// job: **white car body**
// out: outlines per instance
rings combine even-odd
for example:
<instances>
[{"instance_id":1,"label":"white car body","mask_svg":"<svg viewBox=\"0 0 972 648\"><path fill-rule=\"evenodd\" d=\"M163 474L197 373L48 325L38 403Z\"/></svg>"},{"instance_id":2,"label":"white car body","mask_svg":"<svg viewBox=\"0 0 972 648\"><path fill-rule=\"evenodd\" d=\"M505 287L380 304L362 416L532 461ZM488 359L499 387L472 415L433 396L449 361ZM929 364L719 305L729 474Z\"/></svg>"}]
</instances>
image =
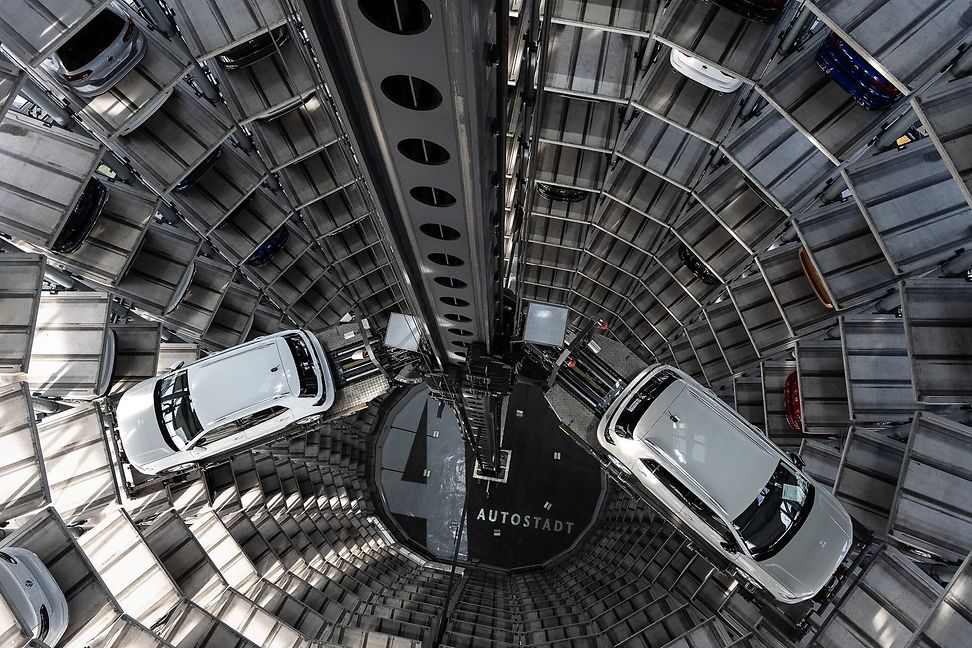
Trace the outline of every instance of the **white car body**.
<instances>
[{"instance_id":1,"label":"white car body","mask_svg":"<svg viewBox=\"0 0 972 648\"><path fill-rule=\"evenodd\" d=\"M209 356L163 375L143 381L123 394L116 409L117 426L125 455L134 468L145 474L154 474L230 453L236 448L253 445L293 423L327 411L333 404L335 396L334 379L323 347L314 335L302 330L289 330L269 335Z\"/></svg>"},{"instance_id":2,"label":"white car body","mask_svg":"<svg viewBox=\"0 0 972 648\"><path fill-rule=\"evenodd\" d=\"M698 83L713 90L726 94L734 92L742 86L742 81L734 76L724 73L719 69L709 65L700 60L673 48L670 55L670 62L673 68L681 74Z\"/></svg>"},{"instance_id":3,"label":"white car body","mask_svg":"<svg viewBox=\"0 0 972 648\"><path fill-rule=\"evenodd\" d=\"M147 40L119 2L113 2L108 5L75 35L64 44L50 57L40 64L60 84L82 97L94 97L107 91L116 84L141 61L147 49ZM111 41L104 44L93 58L82 63L65 62L62 57L67 56L66 48L83 46L76 39L84 40L90 32L96 32L95 26L105 12L112 14L122 23ZM98 37L107 38L102 33Z\"/></svg>"},{"instance_id":4,"label":"white car body","mask_svg":"<svg viewBox=\"0 0 972 648\"><path fill-rule=\"evenodd\" d=\"M37 555L26 549L14 547L0 548L0 595L28 637L41 640L48 646L54 648L67 630L69 612L65 596L49 571Z\"/></svg>"},{"instance_id":5,"label":"white car body","mask_svg":"<svg viewBox=\"0 0 972 648\"><path fill-rule=\"evenodd\" d=\"M636 377L610 406L598 425L597 436L602 446L625 467L675 516L704 539L749 579L786 604L811 599L829 583L854 542L851 518L827 488L819 486L758 430L692 378L669 365L653 365Z\"/></svg>"}]
</instances>

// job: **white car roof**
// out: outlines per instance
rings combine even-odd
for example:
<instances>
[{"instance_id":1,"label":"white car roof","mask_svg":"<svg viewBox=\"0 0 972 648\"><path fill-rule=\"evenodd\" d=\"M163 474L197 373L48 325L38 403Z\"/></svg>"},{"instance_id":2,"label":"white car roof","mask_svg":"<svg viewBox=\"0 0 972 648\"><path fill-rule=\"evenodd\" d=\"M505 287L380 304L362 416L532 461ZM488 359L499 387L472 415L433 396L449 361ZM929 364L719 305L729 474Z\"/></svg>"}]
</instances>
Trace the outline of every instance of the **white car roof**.
<instances>
[{"instance_id":1,"label":"white car roof","mask_svg":"<svg viewBox=\"0 0 972 648\"><path fill-rule=\"evenodd\" d=\"M191 395L193 408L203 428L207 429L231 419L231 415L255 408L281 395L289 395L293 393L287 379L287 368L294 363L291 357L283 357L278 348L277 341L283 338L273 337L241 348L226 355L220 354L188 367L189 391Z\"/></svg>"},{"instance_id":2,"label":"white car roof","mask_svg":"<svg viewBox=\"0 0 972 648\"><path fill-rule=\"evenodd\" d=\"M694 480L708 498L720 506L731 519L735 518L753 501L760 490L768 481L781 459L750 438L732 417L714 410L722 403L713 403L690 384L677 381L664 390L681 390L677 397L648 430L638 430L638 436ZM671 420L669 413L677 418L677 422Z\"/></svg>"}]
</instances>

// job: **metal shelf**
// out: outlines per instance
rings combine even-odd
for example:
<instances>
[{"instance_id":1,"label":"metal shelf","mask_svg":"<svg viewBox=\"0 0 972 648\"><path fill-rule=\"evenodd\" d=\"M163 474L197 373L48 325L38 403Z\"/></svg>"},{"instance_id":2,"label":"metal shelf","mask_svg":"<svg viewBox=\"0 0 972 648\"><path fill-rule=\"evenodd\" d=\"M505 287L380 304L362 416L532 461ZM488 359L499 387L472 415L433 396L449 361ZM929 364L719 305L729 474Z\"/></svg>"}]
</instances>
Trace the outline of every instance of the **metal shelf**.
<instances>
[{"instance_id":1,"label":"metal shelf","mask_svg":"<svg viewBox=\"0 0 972 648\"><path fill-rule=\"evenodd\" d=\"M112 292L135 301L136 309L155 319L159 318L181 300L184 286L195 271L193 262L201 246L201 239L184 226L180 228L151 220L140 246L135 253L131 265L116 285L112 287Z\"/></svg>"},{"instance_id":2,"label":"metal shelf","mask_svg":"<svg viewBox=\"0 0 972 648\"><path fill-rule=\"evenodd\" d=\"M854 518L880 537L884 536L888 527L888 521L904 456L905 443L891 435L897 430L891 428L871 429L856 427L851 427L845 440L841 459L833 489L834 494L847 506L852 507Z\"/></svg>"},{"instance_id":3,"label":"metal shelf","mask_svg":"<svg viewBox=\"0 0 972 648\"><path fill-rule=\"evenodd\" d=\"M220 156L209 171L196 182L181 191L174 191L169 194L171 200L189 222L208 236L218 227L255 192L269 175L262 163L254 154L247 155L228 141L219 146Z\"/></svg>"},{"instance_id":4,"label":"metal shelf","mask_svg":"<svg viewBox=\"0 0 972 648\"><path fill-rule=\"evenodd\" d=\"M283 7L274 0L168 0L167 4L171 6L174 18L190 51L198 58L204 59L214 56L255 37L283 23L285 19Z\"/></svg>"},{"instance_id":5,"label":"metal shelf","mask_svg":"<svg viewBox=\"0 0 972 648\"><path fill-rule=\"evenodd\" d=\"M256 307L261 297L260 293L246 284L236 281L230 284L203 338L203 342L220 349L235 346L242 343L246 338L252 324Z\"/></svg>"},{"instance_id":6,"label":"metal shelf","mask_svg":"<svg viewBox=\"0 0 972 648\"><path fill-rule=\"evenodd\" d=\"M789 443L792 439L801 437L802 430L795 430L789 425L786 415L786 408L784 396L784 383L789 376L797 370L795 361L766 361L759 364L762 386L763 415L767 436L776 443Z\"/></svg>"},{"instance_id":7,"label":"metal shelf","mask_svg":"<svg viewBox=\"0 0 972 648\"><path fill-rule=\"evenodd\" d=\"M45 248L43 252L53 264L66 268L83 279L99 285L115 286L130 267L146 233L150 221L160 205L161 200L140 186L132 186L119 182L109 182L105 177L99 177L109 191L109 197L94 227L78 249L68 254L57 253Z\"/></svg>"},{"instance_id":8,"label":"metal shelf","mask_svg":"<svg viewBox=\"0 0 972 648\"><path fill-rule=\"evenodd\" d=\"M255 119L247 125L251 129L262 153L266 155L270 168L275 172L292 163L321 151L339 139L334 124L336 118L321 100L319 95L315 94L305 100L303 104L295 109L271 119Z\"/></svg>"},{"instance_id":9,"label":"metal shelf","mask_svg":"<svg viewBox=\"0 0 972 648\"><path fill-rule=\"evenodd\" d=\"M78 2L65 2L61 0L26 0L17 7L16 12L6 12L0 23L0 41L25 63L32 66L38 65L82 27L108 4L109 0L82 0Z\"/></svg>"},{"instance_id":10,"label":"metal shelf","mask_svg":"<svg viewBox=\"0 0 972 648\"><path fill-rule=\"evenodd\" d=\"M772 294L762 273L758 271L751 275L734 281L728 287L729 293L739 312L741 318L760 356L764 357L775 351L792 344L794 338L784 318L779 305Z\"/></svg>"},{"instance_id":11,"label":"metal shelf","mask_svg":"<svg viewBox=\"0 0 972 648\"><path fill-rule=\"evenodd\" d=\"M101 145L91 138L50 127L40 121L9 111L0 124L0 226L4 232L32 244L50 249L98 164L102 153Z\"/></svg>"},{"instance_id":12,"label":"metal shelf","mask_svg":"<svg viewBox=\"0 0 972 648\"><path fill-rule=\"evenodd\" d=\"M24 72L0 54L0 122L2 120L7 111L12 105L26 80L26 76Z\"/></svg>"},{"instance_id":13,"label":"metal shelf","mask_svg":"<svg viewBox=\"0 0 972 648\"><path fill-rule=\"evenodd\" d=\"M893 150L853 163L847 170L848 184L893 268L900 274L922 271L953 256L972 242L968 224L972 218L972 209L951 176L932 142L926 139L909 145L903 151Z\"/></svg>"},{"instance_id":14,"label":"metal shelf","mask_svg":"<svg viewBox=\"0 0 972 648\"><path fill-rule=\"evenodd\" d=\"M46 70L38 69L37 78L57 97L63 97L68 107L96 134L110 142L135 128L171 96L175 87L190 69L191 60L185 51L164 38L137 13L129 11L130 19L136 24L146 41L146 52L136 66L108 90L94 97L82 97L60 83Z\"/></svg>"},{"instance_id":15,"label":"metal shelf","mask_svg":"<svg viewBox=\"0 0 972 648\"><path fill-rule=\"evenodd\" d=\"M868 224L854 201L848 201L814 207L796 220L796 228L835 301L835 308L844 309L866 301L883 288L890 286L895 280L895 274Z\"/></svg>"},{"instance_id":16,"label":"metal shelf","mask_svg":"<svg viewBox=\"0 0 972 648\"><path fill-rule=\"evenodd\" d=\"M814 340L804 339L797 342L796 352L801 408L804 431L809 434L844 435L850 424L850 417L847 408L847 391L840 340Z\"/></svg>"},{"instance_id":17,"label":"metal shelf","mask_svg":"<svg viewBox=\"0 0 972 648\"><path fill-rule=\"evenodd\" d=\"M705 308L705 313L708 320L730 367L736 373L757 360L758 354L733 302L727 297L710 305Z\"/></svg>"},{"instance_id":18,"label":"metal shelf","mask_svg":"<svg viewBox=\"0 0 972 648\"><path fill-rule=\"evenodd\" d=\"M910 420L916 407L911 378L911 370L903 321L894 315L861 314L840 317L840 327L848 389L848 404L851 418L857 421L869 421L878 422Z\"/></svg>"},{"instance_id":19,"label":"metal shelf","mask_svg":"<svg viewBox=\"0 0 972 648\"><path fill-rule=\"evenodd\" d=\"M720 147L746 177L773 199L777 207L789 213L797 212L818 190L828 178L836 174L836 168L831 160L817 149L807 138L772 106L765 106L761 113L747 121L727 138Z\"/></svg>"},{"instance_id":20,"label":"metal shelf","mask_svg":"<svg viewBox=\"0 0 972 648\"><path fill-rule=\"evenodd\" d=\"M11 546L26 548L36 554L44 564L67 599L68 607L68 628L58 644L67 647L80 647L88 645L110 627L122 612L99 575L65 525L52 508L47 508L32 517L16 530L0 541L0 548Z\"/></svg>"},{"instance_id":21,"label":"metal shelf","mask_svg":"<svg viewBox=\"0 0 972 648\"><path fill-rule=\"evenodd\" d=\"M683 333L670 344L673 356L679 369L688 374L703 384L708 384L700 363L694 349L686 336Z\"/></svg>"},{"instance_id":22,"label":"metal shelf","mask_svg":"<svg viewBox=\"0 0 972 648\"><path fill-rule=\"evenodd\" d=\"M115 359L114 343L108 330L108 319L111 300L109 294L98 292L67 292L56 294L42 294L40 301L27 381L33 391L49 397L90 400L102 396L108 389Z\"/></svg>"},{"instance_id":23,"label":"metal shelf","mask_svg":"<svg viewBox=\"0 0 972 648\"><path fill-rule=\"evenodd\" d=\"M954 179L959 183L967 201L972 206L972 156L969 152L969 138L972 133L967 122L965 109L972 94L972 78L965 78L934 85L913 100L916 111Z\"/></svg>"},{"instance_id":24,"label":"metal shelf","mask_svg":"<svg viewBox=\"0 0 972 648\"><path fill-rule=\"evenodd\" d=\"M769 25L745 19L737 13L723 9L712 3L701 3L690 0L675 0L668 5L658 21L657 30L657 39L669 46L676 46L736 76L752 82L759 77L777 46L779 33L786 27L792 17L794 5L777 21Z\"/></svg>"},{"instance_id":25,"label":"metal shelf","mask_svg":"<svg viewBox=\"0 0 972 648\"><path fill-rule=\"evenodd\" d=\"M834 311L824 307L814 293L808 279L802 269L798 254L801 245L795 242L782 245L757 256L757 267L765 279L786 323L795 336L800 337L816 331L832 323L834 319Z\"/></svg>"},{"instance_id":26,"label":"metal shelf","mask_svg":"<svg viewBox=\"0 0 972 648\"><path fill-rule=\"evenodd\" d=\"M911 375L917 400L921 403L967 405L972 388L972 349L968 342L968 331L972 323L972 285L961 279L925 279L906 281L899 285L902 311L908 344L908 354L911 361Z\"/></svg>"},{"instance_id":27,"label":"metal shelf","mask_svg":"<svg viewBox=\"0 0 972 648\"><path fill-rule=\"evenodd\" d=\"M141 175L142 179L160 193L171 190L186 174L221 144L233 131L234 125L226 109L221 106L213 106L204 100L196 97L195 92L184 83L176 84L172 94L161 107L136 130L124 138L124 156Z\"/></svg>"},{"instance_id":28,"label":"metal shelf","mask_svg":"<svg viewBox=\"0 0 972 648\"><path fill-rule=\"evenodd\" d=\"M951 560L960 560L972 551L972 513L964 506L960 494L967 492L972 485L967 468L972 457L972 429L931 413L919 411L912 424L889 517L888 536L899 542Z\"/></svg>"},{"instance_id":29,"label":"metal shelf","mask_svg":"<svg viewBox=\"0 0 972 648\"><path fill-rule=\"evenodd\" d=\"M0 312L0 374L24 372L28 370L46 264L45 256L37 254L7 253L0 255L0 294L4 307Z\"/></svg>"},{"instance_id":30,"label":"metal shelf","mask_svg":"<svg viewBox=\"0 0 972 648\"><path fill-rule=\"evenodd\" d=\"M810 0L805 4L820 19L863 54L904 92L917 89L936 74L948 60L952 59L971 42L968 30L968 5L961 0L944 0L923 8L920 17L913 14L913 6L906 0Z\"/></svg>"},{"instance_id":31,"label":"metal shelf","mask_svg":"<svg viewBox=\"0 0 972 648\"><path fill-rule=\"evenodd\" d=\"M156 376L160 360L160 341L161 325L157 322L149 322L136 319L132 322L112 324L110 328L116 339L116 357L109 396L119 396L126 390L147 379Z\"/></svg>"},{"instance_id":32,"label":"metal shelf","mask_svg":"<svg viewBox=\"0 0 972 648\"><path fill-rule=\"evenodd\" d=\"M720 278L726 278L749 259L750 253L746 248L708 209L701 205L689 206L674 227L677 235L690 249L702 261Z\"/></svg>"},{"instance_id":33,"label":"metal shelf","mask_svg":"<svg viewBox=\"0 0 972 648\"><path fill-rule=\"evenodd\" d=\"M875 111L867 111L819 68L814 59L828 32L824 30L818 32L796 52L772 65L758 83L757 90L835 164L852 158L877 132L889 117L899 112L895 106Z\"/></svg>"},{"instance_id":34,"label":"metal shelf","mask_svg":"<svg viewBox=\"0 0 972 648\"><path fill-rule=\"evenodd\" d=\"M42 507L50 502L50 493L37 433L29 386L22 382L0 386L0 441L4 450L2 467L3 479L0 483L0 500L4 503L0 513L0 522L5 522Z\"/></svg>"},{"instance_id":35,"label":"metal shelf","mask_svg":"<svg viewBox=\"0 0 972 648\"><path fill-rule=\"evenodd\" d=\"M250 65L236 69L226 69L216 63L211 67L220 84L231 113L242 124L265 117L282 108L291 101L315 90L316 80L306 61L309 54L303 41L292 32L287 41L272 54Z\"/></svg>"},{"instance_id":36,"label":"metal shelf","mask_svg":"<svg viewBox=\"0 0 972 648\"><path fill-rule=\"evenodd\" d=\"M646 73L640 78L632 95L632 105L640 110L683 129L714 145L724 134L737 109L735 96L721 94L692 81L672 68L669 62L670 48L664 45L653 57Z\"/></svg>"},{"instance_id":37,"label":"metal shelf","mask_svg":"<svg viewBox=\"0 0 972 648\"><path fill-rule=\"evenodd\" d=\"M734 165L726 164L706 176L695 190L694 194L697 198L728 231L737 240L751 253L763 247L775 236L782 227L786 219L786 214L768 203L765 198L752 188L746 178Z\"/></svg>"},{"instance_id":38,"label":"metal shelf","mask_svg":"<svg viewBox=\"0 0 972 648\"><path fill-rule=\"evenodd\" d=\"M720 346L714 335L707 319L703 318L686 326L685 330L698 358L705 376L710 384L715 384L728 378L732 373L724 357Z\"/></svg>"},{"instance_id":39,"label":"metal shelf","mask_svg":"<svg viewBox=\"0 0 972 648\"><path fill-rule=\"evenodd\" d=\"M559 23L589 25L622 31L645 32L650 29L655 17L655 5L637 0L563 0L555 5L554 10L553 21Z\"/></svg>"}]
</instances>

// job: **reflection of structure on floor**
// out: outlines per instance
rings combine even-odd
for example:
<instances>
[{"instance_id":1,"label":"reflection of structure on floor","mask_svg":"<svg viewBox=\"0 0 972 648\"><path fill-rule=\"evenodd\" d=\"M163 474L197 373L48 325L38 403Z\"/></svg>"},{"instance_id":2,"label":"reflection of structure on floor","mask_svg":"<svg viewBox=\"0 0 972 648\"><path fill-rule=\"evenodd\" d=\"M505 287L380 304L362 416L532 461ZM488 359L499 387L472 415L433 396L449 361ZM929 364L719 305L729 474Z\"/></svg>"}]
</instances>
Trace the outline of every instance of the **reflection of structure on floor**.
<instances>
[{"instance_id":1,"label":"reflection of structure on floor","mask_svg":"<svg viewBox=\"0 0 972 648\"><path fill-rule=\"evenodd\" d=\"M453 410L430 398L425 384L412 388L394 404L386 416L377 444L378 484L387 510L405 535L440 559L451 559L454 551L455 532L460 516L466 488L465 451ZM466 558L466 540L464 532L460 548L460 559Z\"/></svg>"},{"instance_id":2,"label":"reflection of structure on floor","mask_svg":"<svg viewBox=\"0 0 972 648\"><path fill-rule=\"evenodd\" d=\"M468 533L469 555L472 560L503 568L514 568L541 564L566 550L583 534L596 513L604 485L603 476L598 463L577 446L572 439L560 430L559 423L538 387L518 383L510 397L502 447L510 450L510 463L505 484L471 479L468 488ZM472 471L473 459L471 451L467 457L467 470Z\"/></svg>"}]
</instances>

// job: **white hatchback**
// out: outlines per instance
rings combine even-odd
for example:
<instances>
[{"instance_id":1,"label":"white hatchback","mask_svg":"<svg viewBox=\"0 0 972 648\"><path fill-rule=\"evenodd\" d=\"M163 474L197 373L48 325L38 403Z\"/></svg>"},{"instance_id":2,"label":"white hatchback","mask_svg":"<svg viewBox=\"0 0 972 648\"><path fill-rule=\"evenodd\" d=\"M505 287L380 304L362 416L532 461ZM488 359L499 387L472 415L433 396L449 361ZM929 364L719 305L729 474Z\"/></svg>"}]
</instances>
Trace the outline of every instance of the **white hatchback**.
<instances>
[{"instance_id":1,"label":"white hatchback","mask_svg":"<svg viewBox=\"0 0 972 648\"><path fill-rule=\"evenodd\" d=\"M293 423L327 411L333 404L335 397L334 379L323 347L314 335L302 330L289 330L266 336L212 355L163 375L142 382L126 392L117 404L116 417L122 447L129 462L139 471L146 474L183 470L190 464L229 454L235 449L256 444Z\"/></svg>"},{"instance_id":2,"label":"white hatchback","mask_svg":"<svg viewBox=\"0 0 972 648\"><path fill-rule=\"evenodd\" d=\"M715 91L726 94L733 93L742 86L742 81L734 76L724 73L720 69L713 67L698 59L673 48L670 55L670 63L675 70L692 80Z\"/></svg>"},{"instance_id":3,"label":"white hatchback","mask_svg":"<svg viewBox=\"0 0 972 648\"><path fill-rule=\"evenodd\" d=\"M781 602L794 603L810 599L828 585L853 544L852 519L829 490L818 485L758 430L692 378L671 366L653 365L636 377L606 411L598 426L598 440L606 450L636 476L660 502L735 566L745 579L765 589Z\"/></svg>"}]
</instances>

